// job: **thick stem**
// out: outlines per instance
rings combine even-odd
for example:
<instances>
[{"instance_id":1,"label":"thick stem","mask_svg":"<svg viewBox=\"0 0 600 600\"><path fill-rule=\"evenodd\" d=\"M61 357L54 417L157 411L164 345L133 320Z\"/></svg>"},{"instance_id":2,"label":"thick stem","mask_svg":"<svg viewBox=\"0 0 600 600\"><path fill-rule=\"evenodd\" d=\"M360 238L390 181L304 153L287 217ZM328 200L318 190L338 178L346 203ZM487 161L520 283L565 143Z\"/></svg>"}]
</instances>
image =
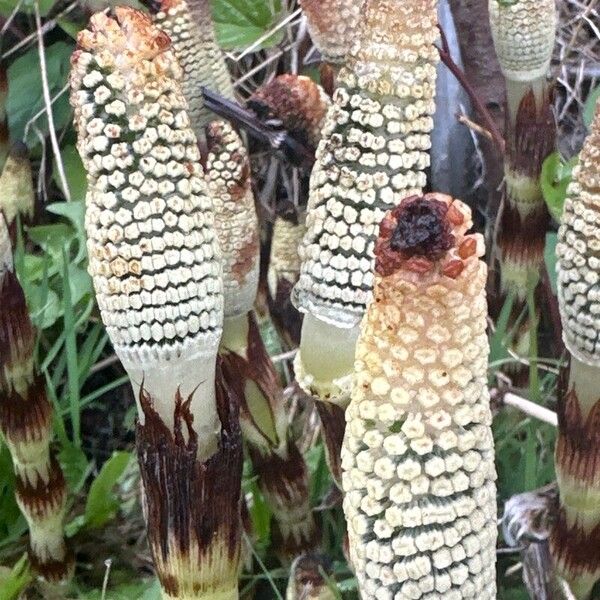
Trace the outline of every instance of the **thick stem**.
<instances>
[{"instance_id":1,"label":"thick stem","mask_svg":"<svg viewBox=\"0 0 600 600\"><path fill-rule=\"evenodd\" d=\"M143 385L140 389L139 400L145 418L138 423L136 432L138 455L143 487L148 536L156 570L166 598L190 599L233 600L238 599L237 586L241 546L241 477L243 456L238 417L239 401L230 382L225 380L219 368L216 381L216 403L221 428L218 438L218 450L207 460L198 459L199 436L195 426L191 403L198 390L186 397L179 392L171 399L173 428L168 427L155 409L157 401Z\"/></svg>"},{"instance_id":2,"label":"thick stem","mask_svg":"<svg viewBox=\"0 0 600 600\"><path fill-rule=\"evenodd\" d=\"M12 268L8 231L0 214L0 250L4 255L0 255L0 428L10 452L16 477L15 491L17 502L30 527L29 556L34 571L48 582L61 584L67 582L73 574L73 557L64 540L63 521L67 496L66 485L62 471L50 448L52 436L52 406L46 394L43 377L35 372L34 363L35 334L28 312L23 291Z\"/></svg>"},{"instance_id":3,"label":"thick stem","mask_svg":"<svg viewBox=\"0 0 600 600\"><path fill-rule=\"evenodd\" d=\"M197 352L197 356L188 356L179 361L160 365L147 365L145 368L138 364L123 362L129 376L137 403L140 422L144 424L145 412L141 403L141 391L146 390L154 400L153 408L167 428L172 431L174 426L173 398L180 394L186 398L190 397L189 410L193 417L194 429L198 437L197 446L198 460L202 462L208 459L217 451L220 428L214 382L215 378L216 348L214 354L208 351Z\"/></svg>"},{"instance_id":4,"label":"thick stem","mask_svg":"<svg viewBox=\"0 0 600 600\"><path fill-rule=\"evenodd\" d=\"M295 362L296 378L302 388L308 393L320 400L325 400L345 408L349 400L354 362L354 352L359 332L359 325L348 328L340 327L320 319L315 315L308 313L304 315L300 349Z\"/></svg>"},{"instance_id":5,"label":"thick stem","mask_svg":"<svg viewBox=\"0 0 600 600\"><path fill-rule=\"evenodd\" d=\"M282 388L276 371L263 343L254 314L250 312L245 315L225 319L221 349L224 367L236 381L238 392L242 400L241 425L254 469L258 477L258 484L273 513L272 533L273 543L282 562L288 562L296 556L315 549L320 539L312 514L309 501L308 471L303 457L289 433Z\"/></svg>"},{"instance_id":6,"label":"thick stem","mask_svg":"<svg viewBox=\"0 0 600 600\"><path fill-rule=\"evenodd\" d=\"M551 549L559 570L569 583L573 592L578 599L588 598L595 583L600 577L600 555L594 549L600 548L600 435L598 425L600 417L600 368L586 364L572 356L568 383L559 401L559 435L556 448L556 469L560 493L561 509L552 532Z\"/></svg>"},{"instance_id":7,"label":"thick stem","mask_svg":"<svg viewBox=\"0 0 600 600\"><path fill-rule=\"evenodd\" d=\"M540 180L543 161L555 148L555 122L551 104L552 88L541 78L530 82L507 80L509 103L509 112L507 122L507 152L505 160L505 188L496 239L500 255L500 269L503 298L511 291L515 291L515 300L508 325L512 328L523 311L527 311L526 321L518 329L513 342L515 351L532 359L537 358L536 340L538 319L535 313L535 305L531 300L539 283L544 265L544 248L550 217L542 192ZM511 373L515 379L524 378L524 370L520 366ZM532 388L537 385L535 381L530 381Z\"/></svg>"}]
</instances>

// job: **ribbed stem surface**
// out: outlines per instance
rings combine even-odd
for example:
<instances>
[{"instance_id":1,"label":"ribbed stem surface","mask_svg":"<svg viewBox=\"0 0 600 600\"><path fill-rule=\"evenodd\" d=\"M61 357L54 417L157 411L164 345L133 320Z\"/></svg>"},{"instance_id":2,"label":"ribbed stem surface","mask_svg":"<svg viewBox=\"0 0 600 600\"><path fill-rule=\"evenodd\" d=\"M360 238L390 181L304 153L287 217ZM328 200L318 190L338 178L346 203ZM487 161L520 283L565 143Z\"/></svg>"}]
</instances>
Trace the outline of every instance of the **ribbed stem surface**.
<instances>
[{"instance_id":1,"label":"ribbed stem surface","mask_svg":"<svg viewBox=\"0 0 600 600\"><path fill-rule=\"evenodd\" d=\"M592 588L600 578L600 490L600 348L600 324L598 320L600 249L598 238L600 199L600 107L599 103L590 133L584 144L578 166L574 169L572 182L569 186L557 244L559 299L564 340L571 355L568 383L563 387L559 401L559 435L556 448L556 466L561 505L559 516L552 531L551 549L559 571L570 584L572 590L578 599L588 598Z\"/></svg>"},{"instance_id":2,"label":"ribbed stem surface","mask_svg":"<svg viewBox=\"0 0 600 600\"><path fill-rule=\"evenodd\" d=\"M182 72L170 47L170 40L142 13L126 7L115 9L116 19L101 13L92 17L89 28L79 33L71 77L72 95L79 150L88 174L86 222L91 274L104 323L114 347L130 377L140 412L136 435L149 542L154 564L166 598L236 598L241 544L240 498L241 494L242 444L238 420L239 400L215 363L222 328L223 302L220 256L212 207L181 86Z\"/></svg>"},{"instance_id":3,"label":"ribbed stem surface","mask_svg":"<svg viewBox=\"0 0 600 600\"><path fill-rule=\"evenodd\" d=\"M5 221L0 212L0 427L11 456L16 477L16 500L29 525L29 558L35 572L50 583L66 583L73 575L73 557L65 544L63 524L67 493L65 480L61 469L50 449L52 437L52 406L47 396L43 377L36 372L34 364L35 334L29 315L23 290L13 269L9 234Z\"/></svg>"},{"instance_id":4,"label":"ribbed stem surface","mask_svg":"<svg viewBox=\"0 0 600 600\"><path fill-rule=\"evenodd\" d=\"M246 316L225 319L221 353L225 367L232 377L237 379L238 393L242 398L241 425L254 469L258 477L258 484L273 514L272 533L273 545L284 563L304 553L312 551L317 547L320 537L313 518L309 500L308 470L303 457L295 443L290 437L283 393L275 367L269 357L259 332L255 316L251 311Z\"/></svg>"}]
</instances>

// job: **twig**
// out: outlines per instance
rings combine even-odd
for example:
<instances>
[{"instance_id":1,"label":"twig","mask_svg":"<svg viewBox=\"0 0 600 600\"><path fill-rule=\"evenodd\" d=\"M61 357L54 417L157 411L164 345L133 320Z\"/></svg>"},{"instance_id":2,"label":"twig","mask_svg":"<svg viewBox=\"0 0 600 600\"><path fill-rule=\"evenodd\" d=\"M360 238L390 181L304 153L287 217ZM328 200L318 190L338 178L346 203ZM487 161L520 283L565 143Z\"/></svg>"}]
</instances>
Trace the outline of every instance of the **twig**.
<instances>
[{"instance_id":1,"label":"twig","mask_svg":"<svg viewBox=\"0 0 600 600\"><path fill-rule=\"evenodd\" d=\"M561 592L566 600L577 600L575 596L572 592L568 584L564 579L560 578L559 581L559 585L561 589Z\"/></svg>"},{"instance_id":2,"label":"twig","mask_svg":"<svg viewBox=\"0 0 600 600\"><path fill-rule=\"evenodd\" d=\"M476 133L483 136L492 141L493 141L493 137L490 131L484 128L471 120L464 114L457 113L456 116L458 121Z\"/></svg>"},{"instance_id":3,"label":"twig","mask_svg":"<svg viewBox=\"0 0 600 600\"><path fill-rule=\"evenodd\" d=\"M55 129L52 108L52 104L48 82L46 64L43 35L38 0L35 0L34 5L35 20L38 43L38 48L43 95L46 108L49 131L49 134L64 194L68 202L71 200L70 188L66 177Z\"/></svg>"},{"instance_id":4,"label":"twig","mask_svg":"<svg viewBox=\"0 0 600 600\"><path fill-rule=\"evenodd\" d=\"M23 138L26 140L28 136L29 130L32 124L39 118L44 114L47 113L47 107L45 106L33 116L26 124L24 129ZM65 93L69 90L70 85L68 82L51 100L50 104L52 105Z\"/></svg>"},{"instance_id":5,"label":"twig","mask_svg":"<svg viewBox=\"0 0 600 600\"><path fill-rule=\"evenodd\" d=\"M532 402L526 399L509 392L502 395L503 404L511 406L532 417L555 427L558 427L558 418L555 412Z\"/></svg>"},{"instance_id":6,"label":"twig","mask_svg":"<svg viewBox=\"0 0 600 600\"><path fill-rule=\"evenodd\" d=\"M234 87L240 87L242 83L243 83L265 67L282 56L296 44L292 43L282 49L280 49L255 67L233 82Z\"/></svg>"},{"instance_id":7,"label":"twig","mask_svg":"<svg viewBox=\"0 0 600 600\"><path fill-rule=\"evenodd\" d=\"M12 23L14 19L19 11L24 0L19 0L16 4L9 16L6 18L2 18L3 22L2 28L0 30L0 36L3 36L6 32L9 27L13 33L22 40L25 37L23 33L15 27Z\"/></svg>"},{"instance_id":8,"label":"twig","mask_svg":"<svg viewBox=\"0 0 600 600\"><path fill-rule=\"evenodd\" d=\"M75 0L54 18L45 23L42 28L42 34L44 34L56 27L58 21L73 10L79 5L79 0ZM0 59L5 59L15 53L23 47L27 45L35 39L39 32L33 32L23 39L0 56Z\"/></svg>"},{"instance_id":9,"label":"twig","mask_svg":"<svg viewBox=\"0 0 600 600\"><path fill-rule=\"evenodd\" d=\"M115 364L119 363L120 360L115 354L104 359L99 361L90 368L89 375L96 373L106 368Z\"/></svg>"},{"instance_id":10,"label":"twig","mask_svg":"<svg viewBox=\"0 0 600 600\"><path fill-rule=\"evenodd\" d=\"M104 577L103 581L102 590L101 600L105 600L108 584L110 572L112 564L112 559L108 558L104 562L106 568Z\"/></svg>"},{"instance_id":11,"label":"twig","mask_svg":"<svg viewBox=\"0 0 600 600\"><path fill-rule=\"evenodd\" d=\"M491 136L492 140L500 152L504 154L505 142L492 117L471 85L465 74L454 61L449 52L445 50L448 46L445 35L440 27L442 43L442 48L437 47L441 60L452 73L467 93L474 107L484 122Z\"/></svg>"},{"instance_id":12,"label":"twig","mask_svg":"<svg viewBox=\"0 0 600 600\"><path fill-rule=\"evenodd\" d=\"M280 29L284 27L298 16L301 15L301 10L299 7L296 11L290 14L284 19L278 23L278 24L262 35L252 44L246 48L236 57L231 57L237 62L255 50L259 48L262 43L277 32Z\"/></svg>"},{"instance_id":13,"label":"twig","mask_svg":"<svg viewBox=\"0 0 600 600\"><path fill-rule=\"evenodd\" d=\"M292 359L297 355L298 349L294 349L287 352L276 355L271 358L272 362L275 364L286 361Z\"/></svg>"}]
</instances>

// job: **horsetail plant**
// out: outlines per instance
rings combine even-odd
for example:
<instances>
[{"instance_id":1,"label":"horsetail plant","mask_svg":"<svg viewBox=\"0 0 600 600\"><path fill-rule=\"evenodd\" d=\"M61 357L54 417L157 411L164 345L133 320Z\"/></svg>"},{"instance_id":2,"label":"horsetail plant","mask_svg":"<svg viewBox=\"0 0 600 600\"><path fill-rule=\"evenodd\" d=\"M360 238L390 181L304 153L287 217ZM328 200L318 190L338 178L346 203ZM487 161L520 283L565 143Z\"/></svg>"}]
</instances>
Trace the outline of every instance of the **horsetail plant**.
<instances>
[{"instance_id":1,"label":"horsetail plant","mask_svg":"<svg viewBox=\"0 0 600 600\"><path fill-rule=\"evenodd\" d=\"M0 210L0 428L10 452L16 477L16 500L29 526L29 559L35 573L51 584L65 584L72 578L74 564L73 556L67 547L64 538L63 523L67 494L64 476L57 460L51 450L52 428L52 406L47 396L43 377L34 367L35 332L29 316L24 293L14 271L10 237L6 222Z\"/></svg>"},{"instance_id":2,"label":"horsetail plant","mask_svg":"<svg viewBox=\"0 0 600 600\"><path fill-rule=\"evenodd\" d=\"M302 209L282 213L276 217L273 227L267 278L271 300L271 312L284 336L289 340L287 345L299 345L301 328L301 316L291 303L291 296L292 290L299 277L301 262L298 252L298 248L306 232L305 221L306 215Z\"/></svg>"},{"instance_id":3,"label":"horsetail plant","mask_svg":"<svg viewBox=\"0 0 600 600\"><path fill-rule=\"evenodd\" d=\"M225 313L221 353L224 365L237 379L238 395L242 399L241 424L251 460L258 477L258 484L273 513L273 543L281 559L286 562L301 553L314 549L319 539L309 503L308 471L304 459L289 433L282 386L261 337L253 307L258 288L259 246L258 224L251 187L248 156L237 134L227 122L215 121L207 126L208 157L206 170L209 189L214 200L218 238L223 252L225 301Z\"/></svg>"},{"instance_id":4,"label":"horsetail plant","mask_svg":"<svg viewBox=\"0 0 600 600\"><path fill-rule=\"evenodd\" d=\"M310 34L315 45L320 52L324 60L335 65L344 63L348 56L361 16L361 10L366 0L301 0L300 4L307 21Z\"/></svg>"},{"instance_id":5,"label":"horsetail plant","mask_svg":"<svg viewBox=\"0 0 600 600\"><path fill-rule=\"evenodd\" d=\"M301 346L295 364L296 376L301 388L319 399L345 406L349 398L352 376L355 344L359 331L359 323L371 294L373 281L374 247L379 223L387 210L398 204L404 196L420 192L426 183L425 170L429 163L430 134L433 122L436 67L438 55L434 42L437 36L436 0L410 0L400 3L390 0L366 0L357 42L339 76L339 87L329 110L311 178L307 218L307 231L300 249L302 264L300 278L294 289L293 301L304 316Z\"/></svg>"},{"instance_id":6,"label":"horsetail plant","mask_svg":"<svg viewBox=\"0 0 600 600\"><path fill-rule=\"evenodd\" d=\"M203 141L204 129L216 116L205 107L202 94L202 86L207 86L229 99L234 99L234 90L230 75L221 49L216 41L211 12L210 0L158 0L155 4L159 9L154 16L155 24L168 34L173 44L173 50L183 70L182 88L188 103L190 119L198 140Z\"/></svg>"},{"instance_id":7,"label":"horsetail plant","mask_svg":"<svg viewBox=\"0 0 600 600\"><path fill-rule=\"evenodd\" d=\"M486 332L485 263L479 259L485 252L480 234L466 234L472 224L470 210L461 202L440 194L408 197L383 219L375 251L376 257L374 298L363 320L356 353L356 380L347 414L347 425L342 457L344 509L348 525L350 555L364 600L390 600L430 598L495 598L495 563L496 513L494 453L487 381L488 342Z\"/></svg>"},{"instance_id":8,"label":"horsetail plant","mask_svg":"<svg viewBox=\"0 0 600 600\"><path fill-rule=\"evenodd\" d=\"M539 282L550 216L543 197L540 179L543 162L555 147L556 129L552 106L552 83L546 80L554 46L557 18L555 0L518 0L509 4L499 0L490 0L489 9L491 27L496 51L506 82L508 98L507 139L505 161L505 190L497 227L497 243L500 256L500 272L503 295L514 292L516 301L513 305L511 326L516 325L525 305ZM530 300L528 309L529 319L523 322L514 341L517 353L527 355L531 353L530 337L537 332L535 308Z\"/></svg>"},{"instance_id":9,"label":"horsetail plant","mask_svg":"<svg viewBox=\"0 0 600 600\"><path fill-rule=\"evenodd\" d=\"M224 297L224 323L220 350L224 370L236 381L235 386L241 401L241 427L258 480L259 486L273 513L273 542L282 560L288 561L300 553L314 549L318 536L309 502L308 472L304 459L289 434L282 388L275 368L265 348L257 326L253 308L257 293L259 274L259 229L251 185L249 157L242 140L230 124L198 111L191 116L194 128L206 142L206 179L215 215L215 226L222 253ZM184 75L184 91L191 106L197 100L190 91L205 85L221 92L230 80L223 56L215 50L214 32L207 1L195 0L188 5L184 0L167 0L154 20L174 41L174 52L181 64L187 65Z\"/></svg>"},{"instance_id":10,"label":"horsetail plant","mask_svg":"<svg viewBox=\"0 0 600 600\"><path fill-rule=\"evenodd\" d=\"M284 129L295 138L305 142L316 149L321 137L326 114L331 102L323 88L307 77L293 74L282 74L257 89L248 100L247 104L257 115L268 120L273 119L280 121Z\"/></svg>"},{"instance_id":11,"label":"horsetail plant","mask_svg":"<svg viewBox=\"0 0 600 600\"><path fill-rule=\"evenodd\" d=\"M600 325L598 321L600 286L598 272L600 268L598 233L600 228L600 104L598 102L590 133L585 142L568 191L561 223L557 248L558 266L558 293L564 341L570 354L570 366L568 380L559 399L559 431L555 459L560 496L560 511L551 534L551 551L559 571L569 583L574 594L579 600L588 598L594 585L600 578L600 432L598 425L600 416Z\"/></svg>"},{"instance_id":12,"label":"horsetail plant","mask_svg":"<svg viewBox=\"0 0 600 600\"><path fill-rule=\"evenodd\" d=\"M203 176L196 138L191 128L181 84L182 74L166 34L154 26L148 16L128 7L118 7L114 18L98 12L78 37L78 47L72 58L71 93L79 151L88 174L86 218L89 265L102 317L115 350L130 377L139 412L136 437L150 550L165 598L228 600L238 598L238 577L241 541L240 511L242 448L238 419L238 401L216 362L222 327L223 305L220 257L211 202Z\"/></svg>"}]
</instances>

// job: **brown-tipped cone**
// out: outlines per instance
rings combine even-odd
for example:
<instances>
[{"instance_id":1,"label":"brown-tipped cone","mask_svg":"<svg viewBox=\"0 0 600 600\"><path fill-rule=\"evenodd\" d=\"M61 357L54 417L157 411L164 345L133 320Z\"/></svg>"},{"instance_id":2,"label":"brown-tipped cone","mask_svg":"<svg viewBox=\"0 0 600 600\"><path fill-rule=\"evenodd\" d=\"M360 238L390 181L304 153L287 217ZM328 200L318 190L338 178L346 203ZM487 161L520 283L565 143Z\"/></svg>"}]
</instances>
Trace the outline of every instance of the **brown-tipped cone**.
<instances>
[{"instance_id":1,"label":"brown-tipped cone","mask_svg":"<svg viewBox=\"0 0 600 600\"><path fill-rule=\"evenodd\" d=\"M331 103L329 98L322 88L308 77L290 74L285 74L277 77L259 88L248 100L248 106L263 118L276 118L280 120L284 128L295 137L307 142L316 148L321 137L326 113Z\"/></svg>"},{"instance_id":2,"label":"brown-tipped cone","mask_svg":"<svg viewBox=\"0 0 600 600\"><path fill-rule=\"evenodd\" d=\"M355 383L349 408L342 456L344 507L348 525L350 554L363 598L426 598L431 596L495 599L496 501L494 454L487 376L488 339L486 335L487 309L485 294L486 264L479 259L484 253L482 236L466 234L472 224L470 210L459 201L440 194L409 197L383 219L375 252L377 258L374 297L362 322L355 363Z\"/></svg>"},{"instance_id":3,"label":"brown-tipped cone","mask_svg":"<svg viewBox=\"0 0 600 600\"><path fill-rule=\"evenodd\" d=\"M98 12L78 37L78 48L72 58L71 93L79 151L88 174L86 207L89 265L101 314L115 350L130 377L139 412L137 440L150 546L165 598L220 600L236 600L241 539L240 502L242 447L235 396L216 367L223 318L222 269L210 199L181 84L183 74L166 36L145 14L128 7L116 7L114 17Z\"/></svg>"},{"instance_id":4,"label":"brown-tipped cone","mask_svg":"<svg viewBox=\"0 0 600 600\"><path fill-rule=\"evenodd\" d=\"M251 183L251 173L248 153L241 138L229 122L217 121L209 122L205 129L208 150L205 176L215 215L215 227L220 245L223 266L224 310L225 318L238 315L242 315L251 310L256 298L259 278L259 229Z\"/></svg>"},{"instance_id":5,"label":"brown-tipped cone","mask_svg":"<svg viewBox=\"0 0 600 600\"><path fill-rule=\"evenodd\" d=\"M310 508L308 472L303 456L290 436L282 390L276 370L265 348L253 312L240 318L240 334L236 339L232 336L226 322L221 349L223 367L236 382L238 393L242 399L241 410L241 425L254 469L258 477L258 485L273 513L272 540L276 551L281 560L287 563L300 554L312 551L319 545L320 537Z\"/></svg>"},{"instance_id":6,"label":"brown-tipped cone","mask_svg":"<svg viewBox=\"0 0 600 600\"><path fill-rule=\"evenodd\" d=\"M50 583L65 583L72 577L74 563L73 558L64 541L63 522L66 500L66 486L62 471L50 448L52 433L52 407L47 397L43 377L36 372L34 361L35 333L29 315L23 291L13 269L8 230L4 219L0 213L0 428L10 452L16 477L16 500L29 526L29 558L35 573Z\"/></svg>"}]
</instances>

